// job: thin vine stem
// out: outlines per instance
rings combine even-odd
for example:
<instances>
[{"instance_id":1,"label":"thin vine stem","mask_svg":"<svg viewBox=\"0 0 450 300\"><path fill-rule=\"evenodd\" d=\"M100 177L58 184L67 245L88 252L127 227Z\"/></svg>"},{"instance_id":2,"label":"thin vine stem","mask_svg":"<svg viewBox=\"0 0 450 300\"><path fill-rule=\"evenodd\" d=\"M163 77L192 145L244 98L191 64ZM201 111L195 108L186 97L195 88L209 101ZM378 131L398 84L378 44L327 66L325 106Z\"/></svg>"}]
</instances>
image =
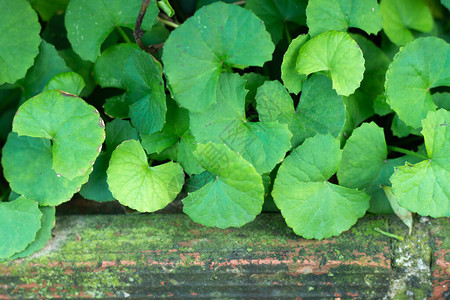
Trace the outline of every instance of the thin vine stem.
<instances>
[{"instance_id":1,"label":"thin vine stem","mask_svg":"<svg viewBox=\"0 0 450 300\"><path fill-rule=\"evenodd\" d=\"M166 19L164 19L158 16L157 19L160 22L164 24L173 28L175 28L179 27L179 24L176 24L176 23Z\"/></svg>"},{"instance_id":2,"label":"thin vine stem","mask_svg":"<svg viewBox=\"0 0 450 300\"><path fill-rule=\"evenodd\" d=\"M392 146L388 146L388 150L396 152L401 153L408 155L410 155L426 160L430 159L429 158L416 152L415 152L398 147Z\"/></svg>"},{"instance_id":3,"label":"thin vine stem","mask_svg":"<svg viewBox=\"0 0 450 300\"><path fill-rule=\"evenodd\" d=\"M127 35L124 31L120 26L116 26L115 28L119 34L123 39L126 43L131 43L131 41Z\"/></svg>"},{"instance_id":4,"label":"thin vine stem","mask_svg":"<svg viewBox=\"0 0 450 300\"><path fill-rule=\"evenodd\" d=\"M374 230L384 235L389 237L394 238L400 241L404 241L404 238L401 236L394 234L384 231L377 227L375 227Z\"/></svg>"},{"instance_id":5,"label":"thin vine stem","mask_svg":"<svg viewBox=\"0 0 450 300\"><path fill-rule=\"evenodd\" d=\"M144 33L141 27L145 14L150 3L150 0L142 0L141 8L140 9L135 25L133 35L138 46L145 51L152 54L152 48L144 44L141 39Z\"/></svg>"}]
</instances>

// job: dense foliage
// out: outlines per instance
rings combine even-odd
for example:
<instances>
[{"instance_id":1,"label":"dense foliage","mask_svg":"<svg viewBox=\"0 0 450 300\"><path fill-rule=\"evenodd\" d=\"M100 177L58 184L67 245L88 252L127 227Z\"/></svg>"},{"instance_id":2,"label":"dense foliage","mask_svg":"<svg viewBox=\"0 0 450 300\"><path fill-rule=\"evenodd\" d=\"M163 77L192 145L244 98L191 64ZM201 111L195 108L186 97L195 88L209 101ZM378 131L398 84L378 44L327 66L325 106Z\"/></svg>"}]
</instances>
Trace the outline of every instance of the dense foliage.
<instances>
[{"instance_id":1,"label":"dense foliage","mask_svg":"<svg viewBox=\"0 0 450 300\"><path fill-rule=\"evenodd\" d=\"M117 200L123 205L141 212L152 212L162 209L177 198L182 198L183 210L194 221L207 226L238 227L252 221L262 210L280 210L288 225L302 237L321 239L336 235L348 229L367 213L395 213L411 227L411 213L435 217L450 217L450 93L450 44L449 1L443 0L325 0L169 1L151 1L141 7L141 0L28 0L0 0L0 132L2 177L0 185L0 259L24 257L42 248L50 237L55 218L55 206L70 200L76 192L86 199L105 202ZM139 14L146 12L143 22L134 27Z\"/></svg>"}]
</instances>

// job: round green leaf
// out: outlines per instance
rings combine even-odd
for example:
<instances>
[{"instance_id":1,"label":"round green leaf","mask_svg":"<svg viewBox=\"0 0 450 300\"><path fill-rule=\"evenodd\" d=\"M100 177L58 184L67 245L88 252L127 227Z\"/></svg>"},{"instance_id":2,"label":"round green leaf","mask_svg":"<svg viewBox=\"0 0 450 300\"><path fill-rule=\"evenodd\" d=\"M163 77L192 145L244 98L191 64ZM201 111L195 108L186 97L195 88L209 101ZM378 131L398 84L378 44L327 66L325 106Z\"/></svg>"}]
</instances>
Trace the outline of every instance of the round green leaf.
<instances>
[{"instance_id":1,"label":"round green leaf","mask_svg":"<svg viewBox=\"0 0 450 300\"><path fill-rule=\"evenodd\" d=\"M341 151L339 147L339 141L330 135L316 135L315 137L309 138L300 146L293 150L289 156L284 160L278 172L274 185L272 195L277 206L286 220L287 225L293 228L294 232L306 238L312 238L321 239L340 234L356 223L357 219L364 215L369 206L369 196L362 191L350 189L333 184L327 181L336 171L341 159Z\"/></svg>"},{"instance_id":2,"label":"round green leaf","mask_svg":"<svg viewBox=\"0 0 450 300\"><path fill-rule=\"evenodd\" d=\"M139 136L137 130L131 126L129 121L117 119L114 120L106 124L106 140L105 138L106 151L111 154L115 148L119 145L124 141L130 139L139 140Z\"/></svg>"},{"instance_id":3,"label":"round green leaf","mask_svg":"<svg viewBox=\"0 0 450 300\"><path fill-rule=\"evenodd\" d=\"M88 176L92 169L90 168L85 175L69 180L65 177L58 175L52 167L53 163L53 159L52 146L50 140L46 139L23 136L19 136L14 132L9 134L6 144L3 149L2 163L5 178L10 184L12 190L27 197L36 201L41 205L50 206L55 206L71 199L72 197L88 179Z\"/></svg>"},{"instance_id":4,"label":"round green leaf","mask_svg":"<svg viewBox=\"0 0 450 300\"><path fill-rule=\"evenodd\" d=\"M179 143L177 156L177 160L182 166L185 172L189 175L203 173L204 169L198 162L193 153L196 149L197 144L198 144L191 132L187 131L181 138Z\"/></svg>"},{"instance_id":5,"label":"round green leaf","mask_svg":"<svg viewBox=\"0 0 450 300\"><path fill-rule=\"evenodd\" d=\"M367 0L363 1L357 0L309 0L306 10L307 20L307 24L309 28L309 33L312 37L328 30L346 31L349 27L362 29L369 34L377 34L382 28L382 18L379 6L376 0Z\"/></svg>"},{"instance_id":6,"label":"round green leaf","mask_svg":"<svg viewBox=\"0 0 450 300\"><path fill-rule=\"evenodd\" d=\"M34 64L34 59L38 53L38 48L41 41L39 34L41 29L36 12L31 7L28 1L24 0L4 0L0 2L0 9L2 16L0 19L0 46L0 86L4 83L14 83L19 79L24 77L27 71Z\"/></svg>"},{"instance_id":7,"label":"round green leaf","mask_svg":"<svg viewBox=\"0 0 450 300\"><path fill-rule=\"evenodd\" d=\"M61 73L54 76L47 84L44 89L44 91L54 89L60 90L74 95L80 95L82 90L86 86L84 80L82 76L74 72L67 72L65 73Z\"/></svg>"},{"instance_id":8,"label":"round green leaf","mask_svg":"<svg viewBox=\"0 0 450 300\"><path fill-rule=\"evenodd\" d=\"M433 26L433 17L429 8L423 0L381 0L380 4L380 8L383 20L383 29L385 33L392 42L398 45L403 45L415 38L411 30L414 30L422 32L428 32L432 30Z\"/></svg>"},{"instance_id":9,"label":"round green leaf","mask_svg":"<svg viewBox=\"0 0 450 300\"><path fill-rule=\"evenodd\" d=\"M11 202L0 202L0 234L1 238L0 249L0 260L8 258L14 254L23 250L31 243L35 240L36 234L41 226L41 219L42 215L36 202L25 197L22 196Z\"/></svg>"},{"instance_id":10,"label":"round green leaf","mask_svg":"<svg viewBox=\"0 0 450 300\"><path fill-rule=\"evenodd\" d=\"M270 172L284 157L286 153L290 148L290 140L292 136L286 124L281 124L277 122L248 122L245 115L245 96L247 92L244 87L245 81L237 74L226 73L221 76L217 90L217 102L211 106L208 110L203 113L190 113L191 129L193 134L197 141L201 143L206 143L210 141L217 143L226 143L232 150L237 152L253 164L255 168L260 174ZM215 116L212 120L211 116Z\"/></svg>"},{"instance_id":11,"label":"round green leaf","mask_svg":"<svg viewBox=\"0 0 450 300\"><path fill-rule=\"evenodd\" d=\"M449 158L450 148L450 132L449 128L450 120L450 112L441 109L435 112L429 112L427 118L422 121L423 127L422 134L424 135L427 152L430 159L413 165L408 164L402 167L396 168L395 172L390 179L392 183L392 191L397 199L399 204L410 211L415 212L421 215L436 217L450 217L450 201L449 197L450 193L450 162Z\"/></svg>"},{"instance_id":12,"label":"round green leaf","mask_svg":"<svg viewBox=\"0 0 450 300\"><path fill-rule=\"evenodd\" d=\"M306 75L299 74L296 70L296 64L298 55L301 48L310 38L308 34L304 35L300 35L291 42L286 52L283 57L283 61L281 67L281 77L283 81L284 85L288 91L292 93L297 94L302 90L303 82L307 79Z\"/></svg>"},{"instance_id":13,"label":"round green leaf","mask_svg":"<svg viewBox=\"0 0 450 300\"><path fill-rule=\"evenodd\" d=\"M59 174L70 180L80 176L85 175L94 163L96 158L100 152L102 144L105 138L104 123L96 109L78 97L55 90L50 90L44 92L22 104L19 108L14 119L13 127L13 131L21 135L48 139L52 141L53 169Z\"/></svg>"},{"instance_id":14,"label":"round green leaf","mask_svg":"<svg viewBox=\"0 0 450 300\"><path fill-rule=\"evenodd\" d=\"M184 182L184 174L180 165L176 163L170 162L153 167L148 166L147 157L142 147L138 141L132 140L127 140L117 147L112 154L109 167L107 171L107 181L110 189L114 197L122 204L128 206L141 212L152 212L163 208L173 201L180 191Z\"/></svg>"},{"instance_id":15,"label":"round green leaf","mask_svg":"<svg viewBox=\"0 0 450 300\"><path fill-rule=\"evenodd\" d=\"M347 96L351 94L359 87L363 77L365 61L361 50L353 39L346 32L328 31L318 35L307 42L301 47L297 60L296 69L298 73L308 75L312 73L324 71L328 73L333 83L333 87L339 95Z\"/></svg>"},{"instance_id":16,"label":"round green leaf","mask_svg":"<svg viewBox=\"0 0 450 300\"><path fill-rule=\"evenodd\" d=\"M164 70L174 99L182 106L194 112L203 112L212 104L216 102L216 89L222 69L237 68L242 69L249 66L261 66L271 58L274 46L262 22L251 12L238 6L217 2L199 9L194 15L173 31L165 43L162 59L164 64Z\"/></svg>"},{"instance_id":17,"label":"round green leaf","mask_svg":"<svg viewBox=\"0 0 450 300\"><path fill-rule=\"evenodd\" d=\"M102 44L115 27L120 26L128 27L133 29L142 4L140 0L131 0L126 2L119 0L111 0L107 1L103 0L94 1L86 0L71 0L67 8L65 16L65 22L67 30L67 36L74 50L81 58L95 62L100 54L100 48ZM150 1L142 26L143 30L150 30L155 23L159 11L156 5L156 1Z\"/></svg>"},{"instance_id":18,"label":"round green leaf","mask_svg":"<svg viewBox=\"0 0 450 300\"><path fill-rule=\"evenodd\" d=\"M194 154L200 163L206 170L215 175L215 178L199 189L189 194L183 201L183 211L190 216L193 221L200 223L206 226L215 226L220 228L235 227L239 227L253 220L261 211L264 199L264 188L261 177L252 165L235 152L234 152L225 145L210 142L206 144L199 144Z\"/></svg>"},{"instance_id":19,"label":"round green leaf","mask_svg":"<svg viewBox=\"0 0 450 300\"><path fill-rule=\"evenodd\" d=\"M247 0L245 4L245 8L250 10L263 21L272 38L273 42L276 44L282 39L283 35L287 29L288 22L294 23L300 25L306 25L306 8L307 0Z\"/></svg>"},{"instance_id":20,"label":"round green leaf","mask_svg":"<svg viewBox=\"0 0 450 300\"><path fill-rule=\"evenodd\" d=\"M56 213L55 207L46 206L48 207L39 207L39 209L42 214L41 223L41 227L37 233L34 241L26 247L26 249L21 252L15 254L9 259L14 259L23 258L28 256L42 249L47 243L51 238L51 234L52 230L55 225L55 211Z\"/></svg>"},{"instance_id":21,"label":"round green leaf","mask_svg":"<svg viewBox=\"0 0 450 300\"><path fill-rule=\"evenodd\" d=\"M450 45L443 40L435 37L418 38L404 46L394 58L389 67L386 77L385 87L388 103L406 125L416 128L421 128L421 120L426 118L428 112L436 110L436 106L433 102L430 90L432 88L442 86L450 86Z\"/></svg>"}]
</instances>

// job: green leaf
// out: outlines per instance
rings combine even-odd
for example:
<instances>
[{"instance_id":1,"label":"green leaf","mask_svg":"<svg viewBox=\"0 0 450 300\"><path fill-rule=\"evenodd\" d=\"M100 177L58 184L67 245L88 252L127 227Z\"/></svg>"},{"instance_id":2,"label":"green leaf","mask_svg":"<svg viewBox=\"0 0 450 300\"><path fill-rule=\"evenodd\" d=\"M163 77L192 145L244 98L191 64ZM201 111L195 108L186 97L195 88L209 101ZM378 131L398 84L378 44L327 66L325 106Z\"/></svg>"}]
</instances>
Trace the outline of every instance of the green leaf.
<instances>
[{"instance_id":1,"label":"green leaf","mask_svg":"<svg viewBox=\"0 0 450 300\"><path fill-rule=\"evenodd\" d=\"M147 157L139 142L134 140L127 140L117 147L112 154L110 165L107 171L107 181L110 189L114 197L122 204L128 206L141 212L152 212L163 208L173 201L180 191L184 182L184 176L183 171L180 165L176 163L170 162L153 167L148 166Z\"/></svg>"},{"instance_id":2,"label":"green leaf","mask_svg":"<svg viewBox=\"0 0 450 300\"><path fill-rule=\"evenodd\" d=\"M65 73L61 73L54 76L47 84L44 88L44 91L54 89L60 90L70 94L76 95L80 95L82 91L85 86L84 80L82 76L74 72L67 72Z\"/></svg>"},{"instance_id":3,"label":"green leaf","mask_svg":"<svg viewBox=\"0 0 450 300\"><path fill-rule=\"evenodd\" d=\"M151 134L161 130L165 122L165 117L167 109L166 104L166 96L161 66L148 54L142 51L136 51L128 59L125 71L129 79L126 82L132 82L135 89L144 95L144 96L129 106L129 113L132 125L142 134Z\"/></svg>"},{"instance_id":4,"label":"green leaf","mask_svg":"<svg viewBox=\"0 0 450 300\"><path fill-rule=\"evenodd\" d=\"M284 85L290 93L298 94L302 90L303 82L307 79L307 75L298 74L296 68L296 64L298 55L301 48L310 38L308 34L304 35L300 35L291 42L286 52L283 57L283 61L281 67L281 77L283 81Z\"/></svg>"},{"instance_id":5,"label":"green leaf","mask_svg":"<svg viewBox=\"0 0 450 300\"><path fill-rule=\"evenodd\" d=\"M217 103L213 104L205 113L191 113L190 115L192 132L197 141L201 143L206 143L210 141L217 143L225 143L233 150L237 152L253 164L256 170L261 174L269 172L283 159L290 146L290 139L292 135L288 129L288 125L275 122L247 122L245 115L245 99L246 91L244 87L245 81L237 74L226 73L221 76L217 90ZM214 119L210 118L215 115Z\"/></svg>"},{"instance_id":6,"label":"green leaf","mask_svg":"<svg viewBox=\"0 0 450 300\"><path fill-rule=\"evenodd\" d=\"M242 69L248 66L262 66L266 61L270 60L274 47L269 34L265 31L264 24L251 12L238 6L217 2L202 8L171 33L165 44L162 58L164 66L164 72L167 78L172 95L179 104L193 112L203 112L212 104L216 102L216 89L222 69L237 68Z\"/></svg>"},{"instance_id":7,"label":"green leaf","mask_svg":"<svg viewBox=\"0 0 450 300\"><path fill-rule=\"evenodd\" d=\"M406 137L412 134L420 136L420 130L406 125L402 120L400 120L397 114L395 114L391 125L391 130L394 136L396 136L400 138Z\"/></svg>"},{"instance_id":8,"label":"green leaf","mask_svg":"<svg viewBox=\"0 0 450 300\"><path fill-rule=\"evenodd\" d=\"M371 41L361 35L353 34L351 36L362 50L365 61L365 68L364 77L359 88L351 95L344 99L348 116L346 119L346 123L352 128L357 127L360 123L373 115L374 111L373 107L375 99L384 93L384 89L385 75L390 61L386 54Z\"/></svg>"},{"instance_id":9,"label":"green leaf","mask_svg":"<svg viewBox=\"0 0 450 300\"><path fill-rule=\"evenodd\" d=\"M394 212L402 221L409 229L409 235L410 233L411 235L412 231L413 220L411 212L400 206L399 205L397 200L393 194L392 193L391 187L387 186L382 187L391 206Z\"/></svg>"},{"instance_id":10,"label":"green leaf","mask_svg":"<svg viewBox=\"0 0 450 300\"><path fill-rule=\"evenodd\" d=\"M52 167L53 163L53 159L52 146L50 140L41 138L36 138L25 136L19 136L14 132L9 134L6 144L3 149L2 164L5 178L10 184L12 190L16 192L36 201L41 205L48 206L55 206L71 199L72 197L88 179L91 168L82 176L69 180L65 177L58 175Z\"/></svg>"},{"instance_id":11,"label":"green leaf","mask_svg":"<svg viewBox=\"0 0 450 300\"><path fill-rule=\"evenodd\" d=\"M129 116L133 125L140 133L149 134L157 132L161 130L165 122L166 106L166 98L162 76L161 66L148 54L140 50L136 45L126 44L119 44L106 50L96 62L94 69L96 79L102 87L114 87L127 90L125 94L108 99L105 108L106 113L114 117L125 118Z\"/></svg>"},{"instance_id":12,"label":"green leaf","mask_svg":"<svg viewBox=\"0 0 450 300\"><path fill-rule=\"evenodd\" d=\"M22 105L19 108L14 119L13 127L13 131L21 135L48 139L52 141L53 169L59 174L71 180L75 178L86 174L92 167L96 158L100 152L102 144L105 138L104 124L96 109L79 98L56 90L49 90L27 101Z\"/></svg>"},{"instance_id":13,"label":"green leaf","mask_svg":"<svg viewBox=\"0 0 450 300\"><path fill-rule=\"evenodd\" d=\"M448 155L450 152L450 132L448 129L450 122L450 112L441 109L435 112L429 112L427 118L422 121L423 128L422 133L425 139L425 145L429 159L413 165L408 164L402 167L396 168L395 173L391 176L390 180L392 184L392 191L401 206L412 212L416 212L421 215L436 217L446 217L450 216L450 202L449 198L450 192L450 163Z\"/></svg>"},{"instance_id":14,"label":"green leaf","mask_svg":"<svg viewBox=\"0 0 450 300\"><path fill-rule=\"evenodd\" d=\"M246 107L247 109L250 105L254 103L258 87L260 87L265 81L269 80L269 78L265 76L258 73L243 73L242 78L246 80L245 89L249 90L248 91L245 102L246 103Z\"/></svg>"},{"instance_id":15,"label":"green leaf","mask_svg":"<svg viewBox=\"0 0 450 300\"><path fill-rule=\"evenodd\" d=\"M293 101L290 96L281 84L277 81L271 82L266 82L263 86L259 88L256 100L260 121L267 122L277 121L281 123L289 125L289 129L292 133L291 144L294 148L301 144L307 138L315 135L318 133L325 134L329 133L336 137L338 137L343 127L345 119L345 108L342 96L337 95L335 91L331 89L331 80L324 76L316 75L312 75L304 84L302 93L297 107L297 111L294 111Z\"/></svg>"},{"instance_id":16,"label":"green leaf","mask_svg":"<svg viewBox=\"0 0 450 300\"><path fill-rule=\"evenodd\" d=\"M44 90L45 86L52 77L60 73L71 71L66 65L64 60L59 55L54 46L44 41L43 40L39 48L39 55L37 56L34 64L28 71L25 78L19 82L24 91L23 96L24 99L28 99L35 96Z\"/></svg>"},{"instance_id":17,"label":"green leaf","mask_svg":"<svg viewBox=\"0 0 450 300\"><path fill-rule=\"evenodd\" d=\"M64 11L70 0L28 0L35 11L36 10L39 14L39 15L43 21L48 21L55 15Z\"/></svg>"},{"instance_id":18,"label":"green leaf","mask_svg":"<svg viewBox=\"0 0 450 300\"><path fill-rule=\"evenodd\" d=\"M106 124L106 136L105 143L107 152L110 153L120 144L124 141L130 139L139 140L139 135L135 128L132 127L129 122L125 120L116 119Z\"/></svg>"},{"instance_id":19,"label":"green leaf","mask_svg":"<svg viewBox=\"0 0 450 300\"><path fill-rule=\"evenodd\" d=\"M290 124L295 114L293 99L279 81L266 81L263 85L258 88L256 96L257 109L260 122L272 122L277 121L284 124Z\"/></svg>"},{"instance_id":20,"label":"green leaf","mask_svg":"<svg viewBox=\"0 0 450 300\"><path fill-rule=\"evenodd\" d=\"M383 29L385 33L392 42L398 45L404 45L408 42L413 40L414 36L411 30L423 32L430 32L433 28L433 18L430 10L423 0L381 0L380 4L380 8L383 19Z\"/></svg>"},{"instance_id":21,"label":"green leaf","mask_svg":"<svg viewBox=\"0 0 450 300\"><path fill-rule=\"evenodd\" d=\"M158 7L166 14L170 17L172 17L175 13L174 9L173 9L168 0L158 0L157 3Z\"/></svg>"},{"instance_id":22,"label":"green leaf","mask_svg":"<svg viewBox=\"0 0 450 300\"><path fill-rule=\"evenodd\" d=\"M41 226L41 219L42 215L36 202L25 197L22 196L11 202L0 202L0 236L2 237L2 241L0 244L0 260L9 258L11 256L16 253L24 250L28 245L34 241L36 234Z\"/></svg>"},{"instance_id":23,"label":"green leaf","mask_svg":"<svg viewBox=\"0 0 450 300\"><path fill-rule=\"evenodd\" d=\"M306 10L307 0L247 0L245 4L245 8L250 10L263 21L272 38L273 42L276 44L281 40L287 27L288 22L294 23L300 25L306 25Z\"/></svg>"},{"instance_id":24,"label":"green leaf","mask_svg":"<svg viewBox=\"0 0 450 300\"><path fill-rule=\"evenodd\" d=\"M158 154L169 147L174 144L178 141L179 137L175 135L166 133L164 132L158 132L150 135L142 135L142 146L148 154L158 153Z\"/></svg>"},{"instance_id":25,"label":"green leaf","mask_svg":"<svg viewBox=\"0 0 450 300\"><path fill-rule=\"evenodd\" d=\"M185 172L189 175L203 173L204 169L199 163L193 154L197 146L197 142L191 132L187 131L181 138L178 148L177 160L182 166Z\"/></svg>"},{"instance_id":26,"label":"green leaf","mask_svg":"<svg viewBox=\"0 0 450 300\"><path fill-rule=\"evenodd\" d=\"M304 44L300 49L299 55L297 59L296 69L298 73L308 75L312 73L323 71L328 73L333 83L333 87L339 95L347 96L353 93L360 85L363 78L364 69L364 58L361 50L353 39L346 32L327 31L313 38Z\"/></svg>"},{"instance_id":27,"label":"green leaf","mask_svg":"<svg viewBox=\"0 0 450 300\"><path fill-rule=\"evenodd\" d=\"M346 230L356 223L357 219L364 215L369 206L369 196L362 191L350 189L333 184L327 181L337 170L341 159L341 151L339 147L339 141L330 135L316 135L315 137L309 138L300 146L293 150L289 156L284 160L278 172L274 185L272 195L277 206L286 220L287 225L293 228L294 232L306 238L322 239L337 235Z\"/></svg>"},{"instance_id":28,"label":"green leaf","mask_svg":"<svg viewBox=\"0 0 450 300\"><path fill-rule=\"evenodd\" d=\"M109 189L107 182L107 177L106 172L108 168L110 159L110 153L101 152L97 158L93 166L93 171L90 173L88 181L81 188L79 192L82 197L86 199L102 202L113 201L115 199Z\"/></svg>"},{"instance_id":29,"label":"green leaf","mask_svg":"<svg viewBox=\"0 0 450 300\"><path fill-rule=\"evenodd\" d=\"M208 183L214 180L216 176L208 171L204 171L201 173L190 176L186 183L185 187L187 193L191 193L197 191Z\"/></svg>"},{"instance_id":30,"label":"green leaf","mask_svg":"<svg viewBox=\"0 0 450 300\"><path fill-rule=\"evenodd\" d=\"M368 34L377 34L382 28L382 18L379 6L376 0L368 0L364 1L354 0L309 0L306 10L307 20L307 24L309 28L309 33L312 37L328 30L346 31L351 27L363 30Z\"/></svg>"},{"instance_id":31,"label":"green leaf","mask_svg":"<svg viewBox=\"0 0 450 300\"><path fill-rule=\"evenodd\" d=\"M385 87L388 103L406 125L415 128L421 128L421 120L426 118L428 112L436 110L436 105L433 103L430 91L431 88L442 86L450 86L450 45L443 40L435 37L418 38L404 46L394 58L389 67L386 77Z\"/></svg>"},{"instance_id":32,"label":"green leaf","mask_svg":"<svg viewBox=\"0 0 450 300\"><path fill-rule=\"evenodd\" d=\"M37 15L26 0L5 0L0 3L0 10L2 13L2 17L0 20L0 45L2 45L0 51L0 86L4 83L13 83L24 77L27 71L34 64L34 59L38 53L38 49L41 39L39 35L41 28Z\"/></svg>"},{"instance_id":33,"label":"green leaf","mask_svg":"<svg viewBox=\"0 0 450 300\"><path fill-rule=\"evenodd\" d=\"M52 237L52 230L55 225L55 211L56 213L55 207L51 207L47 206L48 207L39 207L39 209L42 214L41 222L41 226L37 233L34 241L30 244L21 252L15 254L10 258L11 260L26 257L42 249Z\"/></svg>"},{"instance_id":34,"label":"green leaf","mask_svg":"<svg viewBox=\"0 0 450 300\"><path fill-rule=\"evenodd\" d=\"M74 50L82 58L94 62L100 55L100 48L102 44L115 27L122 26L133 29L142 4L140 0L132 0L125 2L118 0L112 0L108 1L102 0L97 1L83 0L71 0L66 10L65 21L68 38ZM142 30L150 30L155 23L159 11L155 1L150 1L142 26Z\"/></svg>"},{"instance_id":35,"label":"green leaf","mask_svg":"<svg viewBox=\"0 0 450 300\"><path fill-rule=\"evenodd\" d=\"M444 5L450 12L450 0L441 0L442 5Z\"/></svg>"},{"instance_id":36,"label":"green leaf","mask_svg":"<svg viewBox=\"0 0 450 300\"><path fill-rule=\"evenodd\" d=\"M220 228L235 227L239 227L253 220L261 211L264 198L264 189L261 177L252 165L225 145L210 142L206 144L199 144L194 154L200 163L206 170L215 175L215 178L199 189L189 194L183 201L183 211L190 216L193 221L200 223L206 226L215 226Z\"/></svg>"}]
</instances>

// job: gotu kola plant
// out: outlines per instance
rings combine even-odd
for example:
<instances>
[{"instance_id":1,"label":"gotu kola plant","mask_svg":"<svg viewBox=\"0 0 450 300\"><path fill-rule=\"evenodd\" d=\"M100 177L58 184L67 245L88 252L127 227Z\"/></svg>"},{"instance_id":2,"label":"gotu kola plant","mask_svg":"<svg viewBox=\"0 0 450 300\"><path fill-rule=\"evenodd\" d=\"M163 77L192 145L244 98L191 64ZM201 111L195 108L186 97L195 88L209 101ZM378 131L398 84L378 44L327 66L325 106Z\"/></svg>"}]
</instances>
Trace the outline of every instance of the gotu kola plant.
<instances>
[{"instance_id":1,"label":"gotu kola plant","mask_svg":"<svg viewBox=\"0 0 450 300\"><path fill-rule=\"evenodd\" d=\"M91 1L85 0L49 1L3 0L0 4L4 17L0 21L0 100L2 156L2 172L10 187L1 184L0 205L0 259L24 257L42 248L50 237L55 218L55 206L71 199L75 193L96 201L117 201L142 213L160 210L182 194L183 211L197 223L222 228L239 227L251 221L265 208L276 205L294 232L306 238L320 239L341 234L366 213L396 213L410 226L412 213L435 217L450 217L450 163L449 114L450 56L447 1L429 8L424 0L406 1L305 0L265 1L247 0L238 5L216 1L197 1L197 11L186 19L186 12L172 9L168 1Z\"/></svg>"}]
</instances>

